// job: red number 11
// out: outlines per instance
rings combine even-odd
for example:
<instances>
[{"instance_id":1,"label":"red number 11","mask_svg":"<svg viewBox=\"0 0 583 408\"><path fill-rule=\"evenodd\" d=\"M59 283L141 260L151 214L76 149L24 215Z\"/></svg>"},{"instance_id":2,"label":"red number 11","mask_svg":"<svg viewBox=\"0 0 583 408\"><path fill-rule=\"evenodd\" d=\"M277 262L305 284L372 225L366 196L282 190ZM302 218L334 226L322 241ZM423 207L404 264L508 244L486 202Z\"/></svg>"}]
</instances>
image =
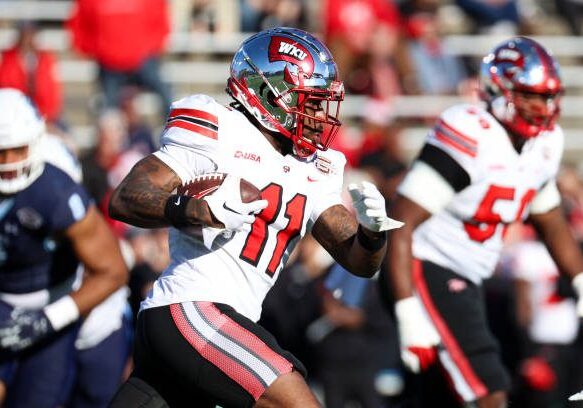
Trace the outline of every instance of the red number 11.
<instances>
[{"instance_id":1,"label":"red number 11","mask_svg":"<svg viewBox=\"0 0 583 408\"><path fill-rule=\"evenodd\" d=\"M272 183L263 189L261 196L269 202L268 206L258 214L249 233L239 258L255 266L257 266L265 248L268 238L268 226L274 223L280 213L282 205L282 186ZM305 210L306 200L306 196L302 194L297 194L285 204L285 216L289 221L284 229L281 229L276 236L276 245L265 273L271 276L274 275L281 261L289 242L299 235L302 227Z\"/></svg>"}]
</instances>

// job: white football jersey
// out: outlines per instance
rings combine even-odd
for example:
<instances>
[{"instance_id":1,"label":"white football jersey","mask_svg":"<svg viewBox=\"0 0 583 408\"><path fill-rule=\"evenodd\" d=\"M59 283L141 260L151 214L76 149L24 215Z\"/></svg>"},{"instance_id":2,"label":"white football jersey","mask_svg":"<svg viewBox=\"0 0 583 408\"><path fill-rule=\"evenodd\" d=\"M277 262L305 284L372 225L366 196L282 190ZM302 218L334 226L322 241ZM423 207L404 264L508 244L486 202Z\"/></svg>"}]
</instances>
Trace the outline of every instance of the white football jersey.
<instances>
[{"instance_id":1,"label":"white football jersey","mask_svg":"<svg viewBox=\"0 0 583 408\"><path fill-rule=\"evenodd\" d=\"M431 209L433 216L419 226L414 232L413 255L417 258L430 261L454 271L476 283L491 276L500 254L504 232L510 223L526 218L532 203L538 199L537 194L546 185L554 186L563 150L563 133L559 126L527 141L520 154L515 150L506 131L492 115L478 106L463 104L448 109L441 115L432 131L428 135L426 143L443 151L459 165L469 175L469 185L457 192L452 190L446 201L436 209L427 203L440 201L435 193L422 193L432 191L432 186L410 183L406 177L398 190L401 194L410 198L425 208ZM549 209L559 204L558 194L538 194L545 197L544 210Z\"/></svg>"},{"instance_id":2,"label":"white football jersey","mask_svg":"<svg viewBox=\"0 0 583 408\"><path fill-rule=\"evenodd\" d=\"M345 158L343 154L332 150L318 153L307 161L291 155L283 155L276 151L261 132L240 112L221 105L207 95L194 95L175 102L172 106L167 125L161 139L161 148L155 154L178 174L184 183L196 175L215 171L233 174L245 179L262 190L262 197L270 203L256 218L255 222L230 235L218 234L211 246L195 236L171 228L169 240L171 263L155 283L152 290L142 304L142 309L186 301L209 301L227 304L253 321L259 320L263 299L274 283L297 242L313 225L322 212L333 205L340 204ZM205 232L211 234L213 229L205 228Z\"/></svg>"}]
</instances>

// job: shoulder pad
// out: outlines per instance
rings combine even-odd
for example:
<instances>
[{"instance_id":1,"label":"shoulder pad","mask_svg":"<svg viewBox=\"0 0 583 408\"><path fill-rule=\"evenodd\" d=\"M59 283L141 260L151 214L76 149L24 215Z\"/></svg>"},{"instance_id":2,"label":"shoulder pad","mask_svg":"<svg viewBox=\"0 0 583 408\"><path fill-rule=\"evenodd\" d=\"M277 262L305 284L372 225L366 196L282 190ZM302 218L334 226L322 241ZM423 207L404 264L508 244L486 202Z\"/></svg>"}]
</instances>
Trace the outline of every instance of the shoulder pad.
<instances>
[{"instance_id":1,"label":"shoulder pad","mask_svg":"<svg viewBox=\"0 0 583 408\"><path fill-rule=\"evenodd\" d=\"M505 135L505 131L492 115L479 106L467 104L460 104L447 109L441 114L429 136L430 143L434 144L441 148L454 157L463 157L472 158L476 157L480 145L486 143L499 137L499 135Z\"/></svg>"},{"instance_id":2,"label":"shoulder pad","mask_svg":"<svg viewBox=\"0 0 583 408\"><path fill-rule=\"evenodd\" d=\"M199 94L186 97L177 101L172 104L167 120L165 128L161 138L161 144L174 144L192 148L207 150L211 149L218 139L220 118L227 110L212 98L206 95Z\"/></svg>"}]
</instances>

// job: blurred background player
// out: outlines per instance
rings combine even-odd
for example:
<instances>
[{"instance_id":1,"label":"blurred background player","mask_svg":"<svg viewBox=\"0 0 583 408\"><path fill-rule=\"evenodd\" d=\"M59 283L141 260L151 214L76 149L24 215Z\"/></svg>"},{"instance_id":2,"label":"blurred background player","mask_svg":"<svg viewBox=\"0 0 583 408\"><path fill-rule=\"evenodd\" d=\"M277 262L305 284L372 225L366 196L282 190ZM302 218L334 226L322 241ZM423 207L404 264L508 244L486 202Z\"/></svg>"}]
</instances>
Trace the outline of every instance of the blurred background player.
<instances>
[{"instance_id":1,"label":"blurred background player","mask_svg":"<svg viewBox=\"0 0 583 408\"><path fill-rule=\"evenodd\" d=\"M404 363L413 371L434 370L437 356L440 364L454 393L448 404L475 403L480 407L505 407L510 380L500 358L497 341L488 328L481 285L482 280L491 276L502 248L502 238L507 225L515 221L527 219L535 227L561 272L572 279L578 295L583 294L583 258L562 213L556 180L563 149L563 132L557 123L562 87L558 64L540 44L528 38L516 37L503 42L484 58L481 67L482 96L487 106L457 105L443 112L427 138L425 145L398 189L398 196L392 208L392 215L405 222L405 227L391 234L391 243L387 255L388 269L384 285L392 289ZM421 398L430 398L430 393L422 393ZM583 313L582 301L578 313Z\"/></svg>"},{"instance_id":2,"label":"blurred background player","mask_svg":"<svg viewBox=\"0 0 583 408\"><path fill-rule=\"evenodd\" d=\"M345 93L335 63L326 47L308 32L290 28L276 28L258 33L244 41L232 60L228 89L235 102L226 108L207 95L194 95L175 102L172 106L159 150L139 162L113 193L110 205L111 217L142 227L175 227L170 230L171 262L140 307L136 330L135 369L112 403L113 407L136 407L147 402L165 400L169 406L187 406L196 400L197 405L314 407L320 404L305 382L305 368L292 354L282 349L272 335L256 323L260 316L262 302L301 237L308 232L342 265L353 274L370 278L378 269L385 249L386 230L402 225L386 216L384 199L374 185L366 183L350 187L357 218L342 205L341 194L345 157L340 153L328 148L340 124L336 113ZM177 188L197 175L216 171L227 172L225 180L214 193L200 199L173 193ZM261 189L261 199L248 203L241 202L239 178L244 178ZM179 229L202 224L202 237L191 236Z\"/></svg>"},{"instance_id":3,"label":"blurred background player","mask_svg":"<svg viewBox=\"0 0 583 408\"><path fill-rule=\"evenodd\" d=\"M105 408L123 380L131 350L132 313L128 300L128 287L124 286L110 295L98 305L84 318L75 341L76 352L74 362L71 392L67 399L66 406L72 408ZM60 137L47 133L41 139L41 150L45 161L67 173L75 182L82 183L83 179L82 166L73 152L69 150ZM128 242L120 238L120 248L128 269L132 271L135 255ZM83 268L81 264L79 273L83 273Z\"/></svg>"},{"instance_id":4,"label":"blurred background player","mask_svg":"<svg viewBox=\"0 0 583 408\"><path fill-rule=\"evenodd\" d=\"M41 152L44 124L27 98L18 89L0 89L0 232L0 377L6 389L3 407L54 407L65 402L75 357L75 343L79 326L78 320L123 285L127 278L127 270L115 237L88 197L84 189L65 173L52 165L44 162ZM81 280L77 273L80 261L85 267L86 274Z\"/></svg>"}]
</instances>

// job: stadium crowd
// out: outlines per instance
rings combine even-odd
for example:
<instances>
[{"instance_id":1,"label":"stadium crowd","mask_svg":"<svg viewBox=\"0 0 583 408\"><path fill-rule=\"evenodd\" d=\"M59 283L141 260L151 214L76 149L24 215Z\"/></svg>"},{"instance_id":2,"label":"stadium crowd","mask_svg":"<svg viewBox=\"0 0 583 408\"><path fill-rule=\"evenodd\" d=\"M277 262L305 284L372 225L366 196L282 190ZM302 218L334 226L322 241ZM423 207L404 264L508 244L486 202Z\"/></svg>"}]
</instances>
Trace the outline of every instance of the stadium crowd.
<instances>
[{"instance_id":1,"label":"stadium crowd","mask_svg":"<svg viewBox=\"0 0 583 408\"><path fill-rule=\"evenodd\" d=\"M135 324L139 305L170 260L167 228L144 229L111 219L107 210L112 193L137 162L157 150L171 101L187 95L180 89L172 89L161 73L166 56L168 35L173 29L196 33L255 32L277 26L296 27L317 33L333 54L348 95L367 96L361 115L344 123L331 146L347 157L344 192L350 183L365 180L374 183L390 204L412 161L404 149L403 130L412 125L431 129L436 118L421 117L397 118L394 111L398 95L455 95L473 103L479 103L478 80L480 59L451 54L443 42L448 29L443 13L455 9L465 32L507 36L547 34L530 18L541 11L536 2L471 0L323 0L319 2L304 0L151 0L152 5L144 8L142 0L71 0L71 17L61 23L43 20L3 21L0 2L0 25L17 29L18 39L0 55L0 88L17 88L30 97L45 120L48 131L71 151L81 172L80 181L117 237L129 271L127 298L116 310L129 326ZM375 278L369 280L350 275L309 235L294 251L280 277L264 301L260 324L274 334L282 348L291 352L307 366L309 386L327 408L375 408L431 406L419 399L419 380L401 362L397 323ZM504 238L505 245L493 277L483 283L489 327L497 340L503 364L510 376L509 407L583 407L583 403L567 402L567 397L583 389L583 331L576 313L576 296L569 281L562 276L530 227L517 223L509 226ZM99 70L96 83L90 85L97 97L86 103L93 119L91 144L74 134L75 118L68 114L66 83L55 74L59 55L43 49L34 38L41 30L56 26L68 31L77 57L95 60ZM583 177L580 162L563 163L556 179L564 213L579 244L583 249ZM581 3L576 1L543 2L574 35L581 33ZM106 407L103 393L112 397L115 390L107 389L94 398L70 398L60 407ZM119 385L129 376L133 363L127 352L121 352L122 363L99 375L119 377ZM154 115L143 111L140 102L144 94L154 94L159 102ZM9 377L0 363L1 399L10 393ZM24 406L8 399L7 407ZM128 338L118 346L127 348L132 340ZM346 192L344 203L350 209L350 198Z\"/></svg>"}]
</instances>

